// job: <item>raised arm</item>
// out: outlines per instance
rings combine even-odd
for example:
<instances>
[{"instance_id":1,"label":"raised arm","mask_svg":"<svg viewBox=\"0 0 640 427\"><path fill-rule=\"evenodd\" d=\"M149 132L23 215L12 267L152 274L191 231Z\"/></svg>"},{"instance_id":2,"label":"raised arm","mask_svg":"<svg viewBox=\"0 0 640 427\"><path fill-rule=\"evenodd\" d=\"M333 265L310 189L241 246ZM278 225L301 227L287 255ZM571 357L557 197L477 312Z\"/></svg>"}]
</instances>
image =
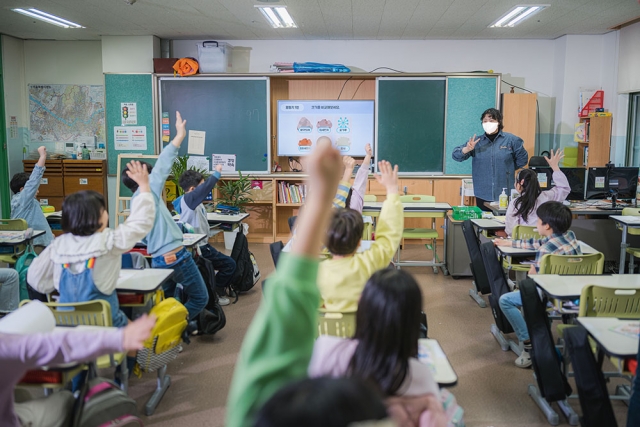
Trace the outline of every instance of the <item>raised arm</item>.
<instances>
[{"instance_id":1,"label":"raised arm","mask_svg":"<svg viewBox=\"0 0 640 427\"><path fill-rule=\"evenodd\" d=\"M190 209L194 209L204 201L211 193L213 189L217 183L221 175L222 165L217 165L216 169L202 185L199 185L192 191L183 195L185 202Z\"/></svg>"},{"instance_id":2,"label":"raised arm","mask_svg":"<svg viewBox=\"0 0 640 427\"><path fill-rule=\"evenodd\" d=\"M550 196L550 200L559 201L564 201L571 191L571 188L565 174L560 169L559 164L564 156L564 152L561 150L551 151L550 157L544 157L553 171L552 177L555 185L552 189L546 191L547 195Z\"/></svg>"},{"instance_id":3,"label":"raised arm","mask_svg":"<svg viewBox=\"0 0 640 427\"><path fill-rule=\"evenodd\" d=\"M344 169L341 181L339 182L337 191L333 201L333 207L338 208L346 208L346 200L348 197L349 192L351 188L351 184L350 182L352 173L355 166L355 160L349 156L345 156L341 159L344 165Z\"/></svg>"},{"instance_id":4,"label":"raised arm","mask_svg":"<svg viewBox=\"0 0 640 427\"><path fill-rule=\"evenodd\" d=\"M473 156L474 149L480 138L476 138L475 133L466 143L459 146L455 148L452 154L452 158L457 161L460 162L467 160L469 157Z\"/></svg>"},{"instance_id":5,"label":"raised arm","mask_svg":"<svg viewBox=\"0 0 640 427\"><path fill-rule=\"evenodd\" d=\"M354 180L352 195L351 196L349 208L353 209L359 212L362 212L365 194L368 181L369 171L369 167L372 155L371 144L366 144L365 149L367 153L358 171Z\"/></svg>"},{"instance_id":6,"label":"raised arm","mask_svg":"<svg viewBox=\"0 0 640 427\"><path fill-rule=\"evenodd\" d=\"M319 250L329 222L331 201L335 191L340 165L340 154L330 146L319 145L308 161L309 180L310 190L306 205L297 221L297 236L290 253L281 255L278 268L265 285L265 295L244 339L234 374L228 400L228 407L234 409L227 412L226 427L250 426L257 411L276 391L289 382L306 376L307 367L311 357L317 326L317 314L320 298L316 284Z\"/></svg>"},{"instance_id":7,"label":"raised arm","mask_svg":"<svg viewBox=\"0 0 640 427\"><path fill-rule=\"evenodd\" d=\"M26 182L24 187L21 192L23 199L21 200L29 200L35 198L41 182L42 177L44 173L45 169L46 155L47 157L46 147L40 146L38 149L39 159L37 163L36 163L28 181Z\"/></svg>"},{"instance_id":8,"label":"raised arm","mask_svg":"<svg viewBox=\"0 0 640 427\"><path fill-rule=\"evenodd\" d=\"M186 135L186 120L183 120L179 112L176 110L176 135L170 143L164 148L159 156L155 166L154 166L149 179L151 189L158 197L162 197L164 191L165 183L171 171L172 166L178 154L178 151L182 142Z\"/></svg>"}]
</instances>

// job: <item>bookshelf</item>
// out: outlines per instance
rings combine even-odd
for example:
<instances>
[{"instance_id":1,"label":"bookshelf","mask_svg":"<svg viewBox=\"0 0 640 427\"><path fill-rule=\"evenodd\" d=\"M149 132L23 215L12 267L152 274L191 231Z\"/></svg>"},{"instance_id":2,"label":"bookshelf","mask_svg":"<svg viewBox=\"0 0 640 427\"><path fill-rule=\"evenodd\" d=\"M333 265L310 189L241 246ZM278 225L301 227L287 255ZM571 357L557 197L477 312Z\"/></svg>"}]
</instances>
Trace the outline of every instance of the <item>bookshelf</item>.
<instances>
[{"instance_id":1,"label":"bookshelf","mask_svg":"<svg viewBox=\"0 0 640 427\"><path fill-rule=\"evenodd\" d=\"M610 161L610 146L612 123L612 116L604 116L602 117L581 117L580 122L584 124L584 139L578 142L578 161L576 165L586 167L603 167Z\"/></svg>"}]
</instances>

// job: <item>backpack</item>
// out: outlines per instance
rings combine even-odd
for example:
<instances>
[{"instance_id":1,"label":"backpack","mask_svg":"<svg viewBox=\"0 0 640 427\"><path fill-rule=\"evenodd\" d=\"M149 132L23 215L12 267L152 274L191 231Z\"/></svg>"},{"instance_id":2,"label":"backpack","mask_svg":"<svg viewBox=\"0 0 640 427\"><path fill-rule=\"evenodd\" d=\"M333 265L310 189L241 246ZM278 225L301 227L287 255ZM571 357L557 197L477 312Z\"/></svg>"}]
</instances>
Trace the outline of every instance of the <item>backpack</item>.
<instances>
[{"instance_id":1,"label":"backpack","mask_svg":"<svg viewBox=\"0 0 640 427\"><path fill-rule=\"evenodd\" d=\"M143 421L139 418L136 401L130 397L113 382L104 378L97 377L89 380L95 373L95 365L90 364L90 368L87 372L84 385L74 407L74 416L73 427L102 427L114 425L123 426L143 426Z\"/></svg>"},{"instance_id":2,"label":"backpack","mask_svg":"<svg viewBox=\"0 0 640 427\"><path fill-rule=\"evenodd\" d=\"M28 269L32 262L37 256L30 244L25 251L17 260L15 265L15 269L19 275L19 293L20 301L31 299L41 299L37 297L38 292L33 289L33 296L37 298L32 298L31 295L30 288L27 283L27 275Z\"/></svg>"},{"instance_id":3,"label":"backpack","mask_svg":"<svg viewBox=\"0 0 640 427\"><path fill-rule=\"evenodd\" d=\"M207 304L197 317L198 329L199 333L211 335L222 329L226 324L226 318L223 310L219 303L219 298L215 288L215 271L211 261L199 255L196 260L196 264L201 274L206 285L207 291L209 296L209 300Z\"/></svg>"},{"instance_id":4,"label":"backpack","mask_svg":"<svg viewBox=\"0 0 640 427\"><path fill-rule=\"evenodd\" d=\"M236 294L236 299L233 303L237 302L239 293L249 291L260 278L260 272L254 256L248 249L248 243L245 234L238 231L231 254L231 258L236 262L236 270L230 284L231 288Z\"/></svg>"},{"instance_id":5,"label":"backpack","mask_svg":"<svg viewBox=\"0 0 640 427\"><path fill-rule=\"evenodd\" d=\"M140 369L145 372L152 372L164 366L170 361L176 358L180 350L180 345L183 333L187 326L188 311L184 306L174 298L167 298L155 305L151 310L149 314L155 315L157 319L156 323L151 332L150 337L143 343L143 348L137 352L136 359Z\"/></svg>"},{"instance_id":6,"label":"backpack","mask_svg":"<svg viewBox=\"0 0 640 427\"><path fill-rule=\"evenodd\" d=\"M505 293L510 292L501 264L496 255L496 251L493 242L487 242L480 245L480 250L490 287L491 294L488 297L495 323L499 330L505 334L513 332L513 328L499 306L499 299Z\"/></svg>"}]
</instances>

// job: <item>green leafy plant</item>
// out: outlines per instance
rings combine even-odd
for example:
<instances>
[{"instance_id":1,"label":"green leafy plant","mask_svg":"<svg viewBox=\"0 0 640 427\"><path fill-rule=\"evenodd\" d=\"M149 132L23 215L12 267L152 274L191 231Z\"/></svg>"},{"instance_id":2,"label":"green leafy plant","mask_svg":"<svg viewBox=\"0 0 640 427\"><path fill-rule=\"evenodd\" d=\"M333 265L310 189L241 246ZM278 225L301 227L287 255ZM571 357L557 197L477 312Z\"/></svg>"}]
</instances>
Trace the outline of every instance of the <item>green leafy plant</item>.
<instances>
[{"instance_id":1,"label":"green leafy plant","mask_svg":"<svg viewBox=\"0 0 640 427\"><path fill-rule=\"evenodd\" d=\"M239 179L235 180L226 180L218 184L219 197L218 197L217 202L224 205L236 207L242 212L246 212L246 205L253 202L253 198L249 197L251 189L251 180L249 176L243 176L239 170Z\"/></svg>"},{"instance_id":2,"label":"green leafy plant","mask_svg":"<svg viewBox=\"0 0 640 427\"><path fill-rule=\"evenodd\" d=\"M177 192L176 198L182 195L183 191L179 184L179 179L182 174L187 170L195 170L203 175L204 179L206 179L210 176L209 172L205 170L193 167L188 167L188 163L189 155L177 156L172 165L170 176L169 180L173 182L176 186Z\"/></svg>"}]
</instances>

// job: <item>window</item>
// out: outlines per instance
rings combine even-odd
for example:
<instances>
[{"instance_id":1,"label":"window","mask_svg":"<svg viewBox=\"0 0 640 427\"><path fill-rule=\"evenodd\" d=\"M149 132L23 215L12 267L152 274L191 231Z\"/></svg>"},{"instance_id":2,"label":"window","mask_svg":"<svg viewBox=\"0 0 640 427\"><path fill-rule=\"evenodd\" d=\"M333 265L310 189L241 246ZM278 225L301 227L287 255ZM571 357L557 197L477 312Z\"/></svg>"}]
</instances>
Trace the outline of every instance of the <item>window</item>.
<instances>
[{"instance_id":1,"label":"window","mask_svg":"<svg viewBox=\"0 0 640 427\"><path fill-rule=\"evenodd\" d=\"M640 166L640 92L630 94L629 123L629 127L627 149L627 162L629 166Z\"/></svg>"}]
</instances>

